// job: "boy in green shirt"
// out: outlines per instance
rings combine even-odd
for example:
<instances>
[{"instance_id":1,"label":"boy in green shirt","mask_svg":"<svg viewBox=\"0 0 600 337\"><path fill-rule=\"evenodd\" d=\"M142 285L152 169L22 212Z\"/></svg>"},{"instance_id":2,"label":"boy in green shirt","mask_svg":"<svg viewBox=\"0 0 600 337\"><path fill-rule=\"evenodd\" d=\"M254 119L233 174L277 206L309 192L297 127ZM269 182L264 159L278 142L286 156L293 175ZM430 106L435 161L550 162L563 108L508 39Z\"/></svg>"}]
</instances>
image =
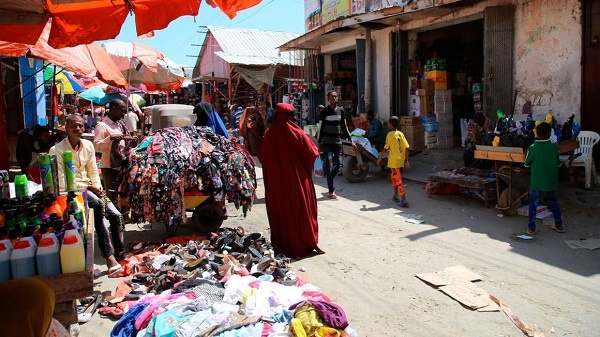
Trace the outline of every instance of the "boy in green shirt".
<instances>
[{"instance_id":1,"label":"boy in green shirt","mask_svg":"<svg viewBox=\"0 0 600 337\"><path fill-rule=\"evenodd\" d=\"M376 164L380 165L381 160L389 150L389 154L387 166L391 169L391 179L394 190L394 195L392 200L400 207L408 207L408 205L402 179L401 168L409 169L409 165L407 149L410 147L403 133L398 130L399 120L398 116L394 116L389 119L388 126L390 130L387 135L384 148L380 153Z\"/></svg>"},{"instance_id":2,"label":"boy in green shirt","mask_svg":"<svg viewBox=\"0 0 600 337\"><path fill-rule=\"evenodd\" d=\"M533 235L536 231L536 212L540 197L541 192L545 192L550 204L550 208L554 216L555 224L550 228L560 233L564 233L560 209L555 194L558 183L558 169L560 164L557 144L550 142L550 137L552 130L550 124L543 122L536 127L537 139L528 149L524 167L530 167L531 173L529 203L529 213L528 234Z\"/></svg>"}]
</instances>

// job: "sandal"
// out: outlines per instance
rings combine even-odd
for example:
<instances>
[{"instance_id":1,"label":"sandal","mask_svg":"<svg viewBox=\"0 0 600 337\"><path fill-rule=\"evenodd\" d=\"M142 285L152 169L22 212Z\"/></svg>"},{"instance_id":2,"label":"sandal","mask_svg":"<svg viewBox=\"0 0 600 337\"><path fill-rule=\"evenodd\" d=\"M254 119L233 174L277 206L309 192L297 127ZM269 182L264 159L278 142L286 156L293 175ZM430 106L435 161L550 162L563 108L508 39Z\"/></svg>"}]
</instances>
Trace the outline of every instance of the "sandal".
<instances>
[{"instance_id":1,"label":"sandal","mask_svg":"<svg viewBox=\"0 0 600 337\"><path fill-rule=\"evenodd\" d=\"M401 201L401 200L402 199L393 197L392 200L393 202L398 203Z\"/></svg>"},{"instance_id":2,"label":"sandal","mask_svg":"<svg viewBox=\"0 0 600 337\"><path fill-rule=\"evenodd\" d=\"M329 199L336 200L338 199L337 195L334 193L329 193L328 196Z\"/></svg>"},{"instance_id":3,"label":"sandal","mask_svg":"<svg viewBox=\"0 0 600 337\"><path fill-rule=\"evenodd\" d=\"M550 226L550 230L551 229L557 232L558 233L565 233L565 231L563 227Z\"/></svg>"},{"instance_id":4,"label":"sandal","mask_svg":"<svg viewBox=\"0 0 600 337\"><path fill-rule=\"evenodd\" d=\"M409 207L409 203L407 202L401 203L403 202L400 202L396 204L401 207L407 208Z\"/></svg>"},{"instance_id":5,"label":"sandal","mask_svg":"<svg viewBox=\"0 0 600 337\"><path fill-rule=\"evenodd\" d=\"M100 296L99 294L94 296L92 301L86 304L88 305L81 307L83 308L82 312L78 313L78 323L87 323L91 318L96 311L98 307L101 302L101 294Z\"/></svg>"},{"instance_id":6,"label":"sandal","mask_svg":"<svg viewBox=\"0 0 600 337\"><path fill-rule=\"evenodd\" d=\"M528 229L527 232L528 235L533 235L537 233L537 231L535 228L534 230Z\"/></svg>"}]
</instances>

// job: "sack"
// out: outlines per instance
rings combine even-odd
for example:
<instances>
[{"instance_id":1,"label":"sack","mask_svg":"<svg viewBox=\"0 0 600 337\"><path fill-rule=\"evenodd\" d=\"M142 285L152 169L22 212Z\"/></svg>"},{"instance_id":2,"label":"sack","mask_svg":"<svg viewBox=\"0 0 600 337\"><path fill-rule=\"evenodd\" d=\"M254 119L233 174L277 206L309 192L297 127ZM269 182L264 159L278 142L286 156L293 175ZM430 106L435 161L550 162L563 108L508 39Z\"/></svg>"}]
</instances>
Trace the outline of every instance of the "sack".
<instances>
[{"instance_id":1,"label":"sack","mask_svg":"<svg viewBox=\"0 0 600 337\"><path fill-rule=\"evenodd\" d=\"M322 159L319 157L315 160L314 167L314 174L319 177L323 177L324 176L323 165Z\"/></svg>"}]
</instances>

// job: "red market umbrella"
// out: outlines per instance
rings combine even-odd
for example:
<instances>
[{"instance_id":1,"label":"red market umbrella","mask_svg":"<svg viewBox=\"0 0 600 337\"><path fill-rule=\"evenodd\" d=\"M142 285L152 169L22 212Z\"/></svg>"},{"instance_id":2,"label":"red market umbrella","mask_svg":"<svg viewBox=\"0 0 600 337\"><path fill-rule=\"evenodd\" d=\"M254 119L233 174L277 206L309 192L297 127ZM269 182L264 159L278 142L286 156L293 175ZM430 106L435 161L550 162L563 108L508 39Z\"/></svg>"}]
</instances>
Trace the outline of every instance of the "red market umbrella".
<instances>
[{"instance_id":1,"label":"red market umbrella","mask_svg":"<svg viewBox=\"0 0 600 337\"><path fill-rule=\"evenodd\" d=\"M125 87L127 84L126 80L116 65L100 45L93 43L58 49L51 47L48 43L48 38L52 24L48 23L36 42L33 44L26 44L3 41L0 41L0 56L10 56L17 57L26 56L44 60L83 76L87 76L92 77L96 76L102 81L111 85Z\"/></svg>"},{"instance_id":2,"label":"red market umbrella","mask_svg":"<svg viewBox=\"0 0 600 337\"><path fill-rule=\"evenodd\" d=\"M37 41L47 23L51 20L51 29L48 41L49 45L56 48L75 46L81 44L88 44L95 41L112 39L118 35L128 14L132 12L135 16L136 28L138 36L150 34L154 31L166 28L170 22L182 16L199 14L200 0L61 0L0 0L0 40L5 41L33 44ZM207 0L210 5L218 7L231 18L239 11L254 6L262 0Z\"/></svg>"}]
</instances>

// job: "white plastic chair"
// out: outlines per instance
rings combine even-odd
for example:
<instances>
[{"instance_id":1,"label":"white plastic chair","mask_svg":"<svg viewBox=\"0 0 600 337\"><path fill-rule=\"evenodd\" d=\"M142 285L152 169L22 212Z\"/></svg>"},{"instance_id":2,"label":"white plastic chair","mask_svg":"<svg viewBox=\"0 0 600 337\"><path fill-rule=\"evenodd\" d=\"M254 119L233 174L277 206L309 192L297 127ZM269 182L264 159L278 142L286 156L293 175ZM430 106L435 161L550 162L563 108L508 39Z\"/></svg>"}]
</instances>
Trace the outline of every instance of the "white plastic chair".
<instances>
[{"instance_id":1,"label":"white plastic chair","mask_svg":"<svg viewBox=\"0 0 600 337\"><path fill-rule=\"evenodd\" d=\"M577 138L580 144L579 148L575 150L575 154L582 153L569 164L569 156L565 155L560 155L560 160L565 163L568 167L585 167L585 188L591 188L592 181L596 182L596 170L592 154L594 145L600 141L600 135L593 131L580 131L580 132Z\"/></svg>"}]
</instances>

